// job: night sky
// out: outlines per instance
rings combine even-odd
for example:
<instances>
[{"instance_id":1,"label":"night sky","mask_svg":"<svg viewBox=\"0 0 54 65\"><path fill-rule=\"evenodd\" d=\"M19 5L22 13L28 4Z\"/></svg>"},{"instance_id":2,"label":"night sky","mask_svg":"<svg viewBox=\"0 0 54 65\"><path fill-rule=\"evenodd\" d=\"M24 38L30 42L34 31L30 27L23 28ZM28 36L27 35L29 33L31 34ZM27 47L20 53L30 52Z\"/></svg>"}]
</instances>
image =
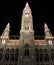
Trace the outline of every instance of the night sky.
<instances>
[{"instance_id":1,"label":"night sky","mask_svg":"<svg viewBox=\"0 0 54 65\"><path fill-rule=\"evenodd\" d=\"M12 1L12 0L11 1L9 0L5 1L7 0L2 1L4 0L0 1L0 35L1 35L8 22L10 22L10 35L19 35L19 34L21 27L21 22L22 12L24 7L26 3L27 2L28 2L30 7L32 11L33 19L33 23L34 27L35 35L44 35L44 23L46 22L49 28L53 35L54 35L54 9L53 11L54 7L54 2L53 4L52 0L51 1L41 0L16 0Z\"/></svg>"}]
</instances>

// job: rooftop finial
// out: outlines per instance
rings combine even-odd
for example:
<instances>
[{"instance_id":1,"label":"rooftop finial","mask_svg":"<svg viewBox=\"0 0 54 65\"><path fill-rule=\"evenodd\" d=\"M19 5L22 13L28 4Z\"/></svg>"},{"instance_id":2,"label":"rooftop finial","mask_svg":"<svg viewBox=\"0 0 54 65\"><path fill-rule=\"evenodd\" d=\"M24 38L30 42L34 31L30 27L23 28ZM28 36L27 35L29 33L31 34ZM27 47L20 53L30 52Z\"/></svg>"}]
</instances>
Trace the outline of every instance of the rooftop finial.
<instances>
[{"instance_id":1,"label":"rooftop finial","mask_svg":"<svg viewBox=\"0 0 54 65\"><path fill-rule=\"evenodd\" d=\"M26 4L26 7L29 7L28 1Z\"/></svg>"},{"instance_id":2,"label":"rooftop finial","mask_svg":"<svg viewBox=\"0 0 54 65\"><path fill-rule=\"evenodd\" d=\"M28 2L27 1L25 7L23 11L25 12L23 13L30 13L31 11L30 7L29 6Z\"/></svg>"},{"instance_id":3,"label":"rooftop finial","mask_svg":"<svg viewBox=\"0 0 54 65\"><path fill-rule=\"evenodd\" d=\"M46 23L45 22L45 27L48 27Z\"/></svg>"}]
</instances>

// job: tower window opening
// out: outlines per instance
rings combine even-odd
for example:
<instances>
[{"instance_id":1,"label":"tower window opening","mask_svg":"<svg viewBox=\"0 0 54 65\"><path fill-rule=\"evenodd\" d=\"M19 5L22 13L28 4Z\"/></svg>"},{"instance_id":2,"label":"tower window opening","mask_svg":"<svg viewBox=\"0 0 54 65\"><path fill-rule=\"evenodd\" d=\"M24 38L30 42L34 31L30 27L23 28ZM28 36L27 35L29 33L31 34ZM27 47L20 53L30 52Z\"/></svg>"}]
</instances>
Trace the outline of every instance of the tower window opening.
<instances>
[{"instance_id":1,"label":"tower window opening","mask_svg":"<svg viewBox=\"0 0 54 65\"><path fill-rule=\"evenodd\" d=\"M29 49L25 49L25 56L29 56Z\"/></svg>"}]
</instances>

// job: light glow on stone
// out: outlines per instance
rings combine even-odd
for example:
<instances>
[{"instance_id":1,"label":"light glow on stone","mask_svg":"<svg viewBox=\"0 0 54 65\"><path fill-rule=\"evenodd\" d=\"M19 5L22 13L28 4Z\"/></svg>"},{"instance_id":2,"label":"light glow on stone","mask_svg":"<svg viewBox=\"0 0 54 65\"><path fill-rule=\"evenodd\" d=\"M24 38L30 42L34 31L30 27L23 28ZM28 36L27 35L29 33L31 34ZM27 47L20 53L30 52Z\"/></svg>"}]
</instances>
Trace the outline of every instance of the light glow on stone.
<instances>
[{"instance_id":1,"label":"light glow on stone","mask_svg":"<svg viewBox=\"0 0 54 65\"><path fill-rule=\"evenodd\" d=\"M28 13L27 15L26 13L26 17L29 17Z\"/></svg>"}]
</instances>

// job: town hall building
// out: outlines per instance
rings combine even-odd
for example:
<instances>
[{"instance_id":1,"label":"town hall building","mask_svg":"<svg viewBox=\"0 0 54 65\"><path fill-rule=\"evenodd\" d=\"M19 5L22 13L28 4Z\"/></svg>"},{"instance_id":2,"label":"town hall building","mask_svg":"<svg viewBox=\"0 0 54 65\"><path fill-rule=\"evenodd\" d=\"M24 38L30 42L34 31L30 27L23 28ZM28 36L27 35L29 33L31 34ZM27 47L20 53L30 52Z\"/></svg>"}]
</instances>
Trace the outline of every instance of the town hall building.
<instances>
[{"instance_id":1,"label":"town hall building","mask_svg":"<svg viewBox=\"0 0 54 65\"><path fill-rule=\"evenodd\" d=\"M34 32L35 32L33 28L33 21L32 12L28 4L29 3L26 3L25 8L24 7L22 17L21 26L19 39L10 39L9 33L10 31L10 24L8 23L1 36L0 37L0 65L54 65L54 36L53 38L52 34L49 29L46 23L44 25L44 30L45 36L44 34L44 39L39 40L41 39L35 39L35 37Z\"/></svg>"}]
</instances>

